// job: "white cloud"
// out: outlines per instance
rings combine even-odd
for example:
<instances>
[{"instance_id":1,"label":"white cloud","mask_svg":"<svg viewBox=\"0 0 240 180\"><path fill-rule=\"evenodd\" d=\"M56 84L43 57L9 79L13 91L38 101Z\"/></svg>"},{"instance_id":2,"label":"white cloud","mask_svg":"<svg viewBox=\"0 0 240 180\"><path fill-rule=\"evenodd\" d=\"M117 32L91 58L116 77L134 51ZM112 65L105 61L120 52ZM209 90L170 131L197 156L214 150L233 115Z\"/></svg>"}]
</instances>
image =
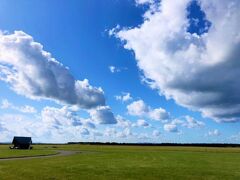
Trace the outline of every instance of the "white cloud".
<instances>
[{"instance_id":1,"label":"white cloud","mask_svg":"<svg viewBox=\"0 0 240 180\"><path fill-rule=\"evenodd\" d=\"M117 121L112 112L111 111L110 107L106 106L101 106L94 109L90 110L89 111L90 115L92 120L97 123L100 124L116 124L117 122Z\"/></svg>"},{"instance_id":2,"label":"white cloud","mask_svg":"<svg viewBox=\"0 0 240 180\"><path fill-rule=\"evenodd\" d=\"M141 127L149 127L150 125L148 122L142 119L138 119L140 120L137 120L136 126Z\"/></svg>"},{"instance_id":3,"label":"white cloud","mask_svg":"<svg viewBox=\"0 0 240 180\"><path fill-rule=\"evenodd\" d=\"M131 100L132 100L131 94L127 92L128 93L123 92L122 95L119 95L115 96L116 100L118 100L124 102Z\"/></svg>"},{"instance_id":4,"label":"white cloud","mask_svg":"<svg viewBox=\"0 0 240 180\"><path fill-rule=\"evenodd\" d=\"M164 126L164 130L170 132L179 132L176 124L170 123L169 124L165 124Z\"/></svg>"},{"instance_id":5,"label":"white cloud","mask_svg":"<svg viewBox=\"0 0 240 180\"><path fill-rule=\"evenodd\" d=\"M96 127L94 123L92 123L90 119L88 120L81 121L84 127L85 126L87 128L95 129Z\"/></svg>"},{"instance_id":6,"label":"white cloud","mask_svg":"<svg viewBox=\"0 0 240 180\"><path fill-rule=\"evenodd\" d=\"M240 139L240 132L236 134L231 136L229 139L232 141L239 143Z\"/></svg>"},{"instance_id":7,"label":"white cloud","mask_svg":"<svg viewBox=\"0 0 240 180\"><path fill-rule=\"evenodd\" d=\"M2 109L11 109L19 111L23 113L36 113L37 111L34 107L27 105L22 106L18 106L14 105L7 100L8 99L4 99L3 98L2 103L0 107Z\"/></svg>"},{"instance_id":8,"label":"white cloud","mask_svg":"<svg viewBox=\"0 0 240 180\"><path fill-rule=\"evenodd\" d=\"M3 132L8 138L12 138L13 135L23 135L28 136L33 134L28 130L28 127L32 127L31 124L31 122L25 120L25 117L21 115L1 115L0 119L1 125ZM21 126L18 125L21 124Z\"/></svg>"},{"instance_id":9,"label":"white cloud","mask_svg":"<svg viewBox=\"0 0 240 180\"><path fill-rule=\"evenodd\" d=\"M208 135L211 136L220 136L221 134L219 130L215 129L216 130L210 131L209 130Z\"/></svg>"},{"instance_id":10,"label":"white cloud","mask_svg":"<svg viewBox=\"0 0 240 180\"><path fill-rule=\"evenodd\" d=\"M160 131L156 130L154 130L152 134L154 137L159 137L161 135Z\"/></svg>"},{"instance_id":11,"label":"white cloud","mask_svg":"<svg viewBox=\"0 0 240 180\"><path fill-rule=\"evenodd\" d=\"M48 106L44 108L41 113L41 118L44 125L49 127L53 127L57 129L63 128L62 129L66 128L70 126L80 126L82 125L81 118L80 118L71 111L70 112L67 106L61 108L49 107Z\"/></svg>"},{"instance_id":12,"label":"white cloud","mask_svg":"<svg viewBox=\"0 0 240 180\"><path fill-rule=\"evenodd\" d=\"M111 73L114 73L122 71L121 70L114 66L109 66L109 69Z\"/></svg>"},{"instance_id":13,"label":"white cloud","mask_svg":"<svg viewBox=\"0 0 240 180\"><path fill-rule=\"evenodd\" d=\"M38 117L31 118L27 117L29 116L16 114L12 115L7 114L1 115L0 120L1 133L0 136L1 141L8 142L12 140L13 136L29 136L33 137L33 142L58 142L79 141L81 137L88 138L90 134L90 130L80 124L74 126L74 115L67 111L65 107L60 109L51 107L47 107L42 110L42 115ZM81 119L82 121L85 119ZM21 126L18 125L21 124Z\"/></svg>"},{"instance_id":14,"label":"white cloud","mask_svg":"<svg viewBox=\"0 0 240 180\"><path fill-rule=\"evenodd\" d=\"M198 1L202 9L206 15L206 19L211 22L211 26L207 32L200 35L192 34L187 31L189 26L188 13L187 8L191 0L173 1L175 0L162 0L160 4L156 3L157 8L151 8L145 14L143 23L137 27L131 28L125 28L121 30L115 30L115 36L125 42L124 48L134 51L138 66L142 71L146 79L150 80L150 85L158 90L169 99L174 99L176 103L192 110L199 111L205 116L223 122L238 121L240 113L240 85L240 79L235 77L240 77L240 64L238 63L240 56L240 10L240 1L236 0L227 1L215 0L217 1L201 0ZM146 1L136 1L141 4Z\"/></svg>"},{"instance_id":15,"label":"white cloud","mask_svg":"<svg viewBox=\"0 0 240 180\"><path fill-rule=\"evenodd\" d=\"M83 128L81 129L80 130L80 134L86 136L84 135L89 135L90 134L88 130L89 129Z\"/></svg>"},{"instance_id":16,"label":"white cloud","mask_svg":"<svg viewBox=\"0 0 240 180\"><path fill-rule=\"evenodd\" d=\"M37 112L35 108L31 106L27 105L21 107L17 107L17 108L20 112L27 113L36 113Z\"/></svg>"},{"instance_id":17,"label":"white cloud","mask_svg":"<svg viewBox=\"0 0 240 180\"><path fill-rule=\"evenodd\" d=\"M100 132L97 131L93 132L93 136L102 136L104 135Z\"/></svg>"},{"instance_id":18,"label":"white cloud","mask_svg":"<svg viewBox=\"0 0 240 180\"><path fill-rule=\"evenodd\" d=\"M12 105L7 99L3 99L0 107L2 109L7 109L12 107Z\"/></svg>"},{"instance_id":19,"label":"white cloud","mask_svg":"<svg viewBox=\"0 0 240 180\"><path fill-rule=\"evenodd\" d=\"M110 66L108 67L111 73L116 73L124 71L122 70L126 70L129 68L125 67L118 67L114 66ZM111 30L110 29L109 33L109 34L114 35L112 33L114 33L115 29L115 28ZM110 31L111 31L113 32L110 33Z\"/></svg>"},{"instance_id":20,"label":"white cloud","mask_svg":"<svg viewBox=\"0 0 240 180\"><path fill-rule=\"evenodd\" d=\"M108 128L105 128L103 135L108 138L130 138L132 135L133 137L133 135L130 128L128 127L121 129L112 128L106 127Z\"/></svg>"},{"instance_id":21,"label":"white cloud","mask_svg":"<svg viewBox=\"0 0 240 180\"><path fill-rule=\"evenodd\" d=\"M0 128L3 135L0 135L0 138L4 138L5 141L10 140L14 135L25 136L29 136L33 137L35 142L39 140L42 142L58 142L79 141L82 137L85 140L93 135L93 136L97 136L95 129L95 126L90 119L85 119L80 117L76 112L72 111L69 107L65 106L61 108L52 107L48 107L43 108L39 116L34 116L30 118L29 116L16 114L12 115L7 114L1 115L0 120ZM18 125L21 124L21 126Z\"/></svg>"},{"instance_id":22,"label":"white cloud","mask_svg":"<svg viewBox=\"0 0 240 180\"><path fill-rule=\"evenodd\" d=\"M168 131L169 132L179 132L178 127L179 126L185 127L190 129L195 128L201 128L205 126L205 124L201 121L199 121L190 116L185 116L178 118L174 119L170 122L168 122L168 123L164 125L164 130Z\"/></svg>"},{"instance_id":23,"label":"white cloud","mask_svg":"<svg viewBox=\"0 0 240 180\"><path fill-rule=\"evenodd\" d=\"M153 109L145 104L143 100L138 100L133 102L127 106L128 114L135 116L144 117L151 118L149 119L157 120L161 121L166 120L170 117L169 113L164 109L163 108L159 108Z\"/></svg>"},{"instance_id":24,"label":"white cloud","mask_svg":"<svg viewBox=\"0 0 240 180\"><path fill-rule=\"evenodd\" d=\"M165 109L161 108L155 108L157 109L153 109L149 111L149 117L154 120L160 120L158 121L163 120L167 120L169 118L169 114Z\"/></svg>"},{"instance_id":25,"label":"white cloud","mask_svg":"<svg viewBox=\"0 0 240 180\"><path fill-rule=\"evenodd\" d=\"M138 116L142 116L148 113L149 109L148 105L147 107L143 100L137 100L139 101L135 101L128 105L127 108L129 114L131 115Z\"/></svg>"},{"instance_id":26,"label":"white cloud","mask_svg":"<svg viewBox=\"0 0 240 180\"><path fill-rule=\"evenodd\" d=\"M118 115L116 116L117 122L117 126L123 128L129 128L133 125L132 124L129 120L124 119L122 116Z\"/></svg>"},{"instance_id":27,"label":"white cloud","mask_svg":"<svg viewBox=\"0 0 240 180\"><path fill-rule=\"evenodd\" d=\"M78 105L79 107L87 109L96 107L100 105L105 105L105 100L103 90L100 88L96 88L91 86L86 79L82 81L73 79L75 78L70 73L68 68L64 66L52 57L50 53L43 50L43 46L39 43L34 41L34 39L29 35L21 31L16 31L12 34L6 34L0 31L0 80L1 80L9 84L11 88L17 93L33 99L41 99L41 98L54 100L65 104L74 105Z\"/></svg>"},{"instance_id":28,"label":"white cloud","mask_svg":"<svg viewBox=\"0 0 240 180\"><path fill-rule=\"evenodd\" d=\"M132 132L131 132L130 128L124 128L126 129L122 129L124 130L119 132L116 134L116 137L121 138L130 138L128 137L132 136Z\"/></svg>"},{"instance_id":29,"label":"white cloud","mask_svg":"<svg viewBox=\"0 0 240 180\"><path fill-rule=\"evenodd\" d=\"M104 132L104 136L111 137L116 137L114 136L118 133L117 132L115 128L111 128L107 127Z\"/></svg>"},{"instance_id":30,"label":"white cloud","mask_svg":"<svg viewBox=\"0 0 240 180\"><path fill-rule=\"evenodd\" d=\"M0 132L1 130L0 139L2 141L10 141L14 135L25 136L30 136L34 138L34 142L59 142L80 141L98 137L103 136L103 134L99 128L99 126L95 125L94 122L98 124L110 124L117 123L113 121L113 120L108 107L102 107L95 110L94 114L89 113L91 118L82 118L77 112L72 110L72 107L65 106L60 108L47 106L42 109L41 114L34 116L28 116L25 114L20 114L8 115L10 114L1 115L0 120ZM131 136L131 124L128 124L128 121L123 119L120 120L125 121L120 128L117 124L111 127L118 127L118 129L112 128L107 127L104 136L114 138L126 138ZM119 121L120 116L117 116Z\"/></svg>"},{"instance_id":31,"label":"white cloud","mask_svg":"<svg viewBox=\"0 0 240 180\"><path fill-rule=\"evenodd\" d=\"M136 4L142 5L143 4L150 4L154 2L154 0L135 0Z\"/></svg>"},{"instance_id":32,"label":"white cloud","mask_svg":"<svg viewBox=\"0 0 240 180\"><path fill-rule=\"evenodd\" d=\"M189 116L185 116L185 119L187 121L183 123L183 127L184 126L188 128L200 128L206 125L201 121L198 121L194 119L194 118Z\"/></svg>"},{"instance_id":33,"label":"white cloud","mask_svg":"<svg viewBox=\"0 0 240 180\"><path fill-rule=\"evenodd\" d=\"M142 139L140 140L145 142L151 139L151 138L148 133L141 133L134 136L137 136L138 139Z\"/></svg>"}]
</instances>

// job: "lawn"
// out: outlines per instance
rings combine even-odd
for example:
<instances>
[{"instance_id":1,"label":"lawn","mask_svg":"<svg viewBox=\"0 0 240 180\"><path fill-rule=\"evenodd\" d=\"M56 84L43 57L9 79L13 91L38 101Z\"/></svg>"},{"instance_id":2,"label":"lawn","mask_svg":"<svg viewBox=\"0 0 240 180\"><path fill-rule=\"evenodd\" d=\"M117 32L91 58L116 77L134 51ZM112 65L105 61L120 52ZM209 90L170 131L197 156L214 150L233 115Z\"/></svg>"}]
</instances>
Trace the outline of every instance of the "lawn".
<instances>
[{"instance_id":1,"label":"lawn","mask_svg":"<svg viewBox=\"0 0 240 180\"><path fill-rule=\"evenodd\" d=\"M240 179L240 148L211 148L189 147L154 147L132 146L114 146L80 145L60 145L56 146L48 145L43 145L39 146L34 146L36 152L55 152L58 150L73 150L82 151L80 153L68 156L51 157L45 158L8 161L0 161L0 177L4 179L83 179L81 180L90 179L175 179ZM0 151L10 151L12 150L4 150L5 146L0 147ZM26 151L26 154L30 152L32 154L30 151ZM18 151L12 151L14 152L18 153Z\"/></svg>"},{"instance_id":2,"label":"lawn","mask_svg":"<svg viewBox=\"0 0 240 180\"><path fill-rule=\"evenodd\" d=\"M9 157L13 158L14 157L27 157L32 156L45 155L56 154L57 152L52 149L47 149L43 147L39 146L38 146L35 148L31 150L24 150L14 149L10 150L9 147L10 146L4 145L0 145L0 159L6 158Z\"/></svg>"}]
</instances>

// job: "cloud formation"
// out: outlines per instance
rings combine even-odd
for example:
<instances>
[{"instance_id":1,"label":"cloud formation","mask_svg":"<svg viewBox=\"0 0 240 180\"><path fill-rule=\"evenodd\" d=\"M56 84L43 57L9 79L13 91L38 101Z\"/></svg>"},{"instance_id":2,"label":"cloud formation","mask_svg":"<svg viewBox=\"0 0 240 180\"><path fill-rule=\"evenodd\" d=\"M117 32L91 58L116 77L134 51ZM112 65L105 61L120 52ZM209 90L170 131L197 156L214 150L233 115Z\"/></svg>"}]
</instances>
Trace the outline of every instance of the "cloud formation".
<instances>
[{"instance_id":1,"label":"cloud formation","mask_svg":"<svg viewBox=\"0 0 240 180\"><path fill-rule=\"evenodd\" d=\"M111 73L118 73L128 69L127 67L117 67L112 65L108 67ZM111 34L114 33L114 29L113 31L112 29L113 32L111 33L109 32L110 36L114 34ZM117 27L116 26L116 28L117 28ZM110 30L110 31L111 31L111 30Z\"/></svg>"},{"instance_id":2,"label":"cloud formation","mask_svg":"<svg viewBox=\"0 0 240 180\"><path fill-rule=\"evenodd\" d=\"M187 32L191 22L188 17L189 13L189 7L192 2L191 0L173 1L175 0L163 0L159 3L155 3L155 8L150 8L144 15L144 22L139 26L132 28L123 28L122 30L116 29L115 36L125 43L124 48L134 51L138 66L142 71L146 79L151 87L159 90L160 93L170 99L174 99L176 103L195 111L200 111L204 117L208 117L220 122L231 122L240 120L240 78L239 64L240 56L240 1L236 0L225 1L219 0L214 1L202 0L197 1L200 9L205 13L206 19L212 24L207 31L200 35L195 33ZM141 1L137 0L138 4L141 4L152 1L145 0Z\"/></svg>"},{"instance_id":3,"label":"cloud formation","mask_svg":"<svg viewBox=\"0 0 240 180\"><path fill-rule=\"evenodd\" d=\"M151 4L155 1L153 0L135 0L136 4L140 5L145 4Z\"/></svg>"},{"instance_id":4,"label":"cloud formation","mask_svg":"<svg viewBox=\"0 0 240 180\"><path fill-rule=\"evenodd\" d=\"M215 129L213 131L209 131L208 134L210 136L220 136L221 134L219 130Z\"/></svg>"},{"instance_id":5,"label":"cloud formation","mask_svg":"<svg viewBox=\"0 0 240 180\"><path fill-rule=\"evenodd\" d=\"M161 135L160 131L156 130L155 129L152 133L152 136L155 137L159 137Z\"/></svg>"},{"instance_id":6,"label":"cloud formation","mask_svg":"<svg viewBox=\"0 0 240 180\"><path fill-rule=\"evenodd\" d=\"M182 123L182 125L188 128L201 128L206 125L201 121L195 120L193 117L189 116L185 116L184 119L185 117L185 122Z\"/></svg>"},{"instance_id":7,"label":"cloud formation","mask_svg":"<svg viewBox=\"0 0 240 180\"><path fill-rule=\"evenodd\" d=\"M147 121L143 119L139 119L139 121L138 119L135 125L134 123L134 126L141 127L149 127L150 125Z\"/></svg>"},{"instance_id":8,"label":"cloud formation","mask_svg":"<svg viewBox=\"0 0 240 180\"><path fill-rule=\"evenodd\" d=\"M11 109L22 112L23 113L36 113L37 111L34 107L27 105L22 106L18 106L14 105L6 99L3 99L1 104L0 107L2 109Z\"/></svg>"},{"instance_id":9,"label":"cloud formation","mask_svg":"<svg viewBox=\"0 0 240 180\"><path fill-rule=\"evenodd\" d=\"M108 106L101 106L99 107L98 107L89 111L90 115L92 120L98 124L116 124L117 122L117 121L112 112L111 111L110 107Z\"/></svg>"},{"instance_id":10,"label":"cloud formation","mask_svg":"<svg viewBox=\"0 0 240 180\"><path fill-rule=\"evenodd\" d=\"M170 132L178 132L178 129L176 124L172 123L168 124L165 124L163 127L165 131Z\"/></svg>"},{"instance_id":11,"label":"cloud formation","mask_svg":"<svg viewBox=\"0 0 240 180\"><path fill-rule=\"evenodd\" d=\"M155 109L153 109L149 106L147 106L143 100L138 100L133 102L127 106L128 114L135 116L144 117L146 117L153 120L159 120L157 121L167 120L170 116L168 112L164 109L160 107Z\"/></svg>"},{"instance_id":12,"label":"cloud formation","mask_svg":"<svg viewBox=\"0 0 240 180\"><path fill-rule=\"evenodd\" d=\"M90 85L87 79L82 81L74 79L68 68L64 66L52 57L50 53L45 51L40 43L34 41L34 39L29 35L21 31L16 31L11 34L7 34L0 31L0 80L4 81L9 84L12 90L21 95L34 99L49 99L66 104L75 105L85 109L94 108L98 106L105 106L105 100L104 93L101 88L97 88Z\"/></svg>"},{"instance_id":13,"label":"cloud formation","mask_svg":"<svg viewBox=\"0 0 240 180\"><path fill-rule=\"evenodd\" d=\"M1 115L0 120L0 131L1 129L0 139L6 141L10 141L13 135L24 136L29 136L33 137L35 142L39 140L42 142L60 142L77 141L82 138L86 139L94 135L95 137L95 129L94 131L95 126L90 119L81 118L76 112L71 110L72 109L66 106L60 108L45 106L42 110L40 114L35 116L30 117L25 114L5 114ZM18 125L21 124L21 126Z\"/></svg>"},{"instance_id":14,"label":"cloud formation","mask_svg":"<svg viewBox=\"0 0 240 180\"><path fill-rule=\"evenodd\" d=\"M46 106L41 112L41 118L44 125L48 127L52 127L58 129L62 128L62 129L66 128L70 126L81 126L82 124L81 120L83 120L78 116L76 115L65 106L61 108L50 107Z\"/></svg>"},{"instance_id":15,"label":"cloud formation","mask_svg":"<svg viewBox=\"0 0 240 180\"><path fill-rule=\"evenodd\" d=\"M206 125L201 121L199 121L190 116L184 116L179 118L173 119L173 120L169 122L164 125L164 130L170 132L179 132L178 127L180 126L185 127L190 129L197 128L202 128Z\"/></svg>"},{"instance_id":16,"label":"cloud formation","mask_svg":"<svg viewBox=\"0 0 240 180\"><path fill-rule=\"evenodd\" d=\"M128 101L133 99L130 93L128 93L122 92L122 95L116 95L115 98L117 100L124 102Z\"/></svg>"},{"instance_id":17,"label":"cloud formation","mask_svg":"<svg viewBox=\"0 0 240 180\"><path fill-rule=\"evenodd\" d=\"M114 73L122 71L121 70L114 66L109 66L109 69L111 73Z\"/></svg>"}]
</instances>

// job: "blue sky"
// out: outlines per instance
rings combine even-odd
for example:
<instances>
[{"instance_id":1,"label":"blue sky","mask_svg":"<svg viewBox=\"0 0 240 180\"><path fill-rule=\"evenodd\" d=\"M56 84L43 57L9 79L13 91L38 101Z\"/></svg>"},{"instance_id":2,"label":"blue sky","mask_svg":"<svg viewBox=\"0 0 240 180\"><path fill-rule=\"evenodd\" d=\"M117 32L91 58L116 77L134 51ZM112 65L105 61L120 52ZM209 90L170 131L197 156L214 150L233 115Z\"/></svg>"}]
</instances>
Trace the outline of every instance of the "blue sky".
<instances>
[{"instance_id":1,"label":"blue sky","mask_svg":"<svg viewBox=\"0 0 240 180\"><path fill-rule=\"evenodd\" d=\"M239 49L240 39L238 21L239 15L238 8L240 3L236 1L223 1L208 2L204 0L194 1L186 0L181 2L149 0L128 0L124 1L114 0L98 1L94 0L84 1L71 0L67 2L61 1L18 1L0 0L0 103L0 142L10 141L14 135L31 136L38 142L97 141L138 142L213 142L240 143L240 130L239 119L240 111L239 80L235 77L239 76Z\"/></svg>"}]
</instances>

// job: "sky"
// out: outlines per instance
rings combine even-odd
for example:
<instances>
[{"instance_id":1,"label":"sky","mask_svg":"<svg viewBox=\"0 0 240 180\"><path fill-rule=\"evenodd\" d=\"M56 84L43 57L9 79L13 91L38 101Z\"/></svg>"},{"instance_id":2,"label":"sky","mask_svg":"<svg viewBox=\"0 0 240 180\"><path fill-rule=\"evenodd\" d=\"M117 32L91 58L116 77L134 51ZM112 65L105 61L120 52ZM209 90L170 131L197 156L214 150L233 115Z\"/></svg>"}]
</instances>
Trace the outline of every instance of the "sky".
<instances>
[{"instance_id":1,"label":"sky","mask_svg":"<svg viewBox=\"0 0 240 180\"><path fill-rule=\"evenodd\" d=\"M180 1L168 0L92 0L84 1L72 0L66 1L50 0L36 0L28 1L0 0L0 142L10 142L14 136L31 136L34 142L58 143L86 141L146 143L240 143L240 72L240 2L236 0L184 0Z\"/></svg>"}]
</instances>

